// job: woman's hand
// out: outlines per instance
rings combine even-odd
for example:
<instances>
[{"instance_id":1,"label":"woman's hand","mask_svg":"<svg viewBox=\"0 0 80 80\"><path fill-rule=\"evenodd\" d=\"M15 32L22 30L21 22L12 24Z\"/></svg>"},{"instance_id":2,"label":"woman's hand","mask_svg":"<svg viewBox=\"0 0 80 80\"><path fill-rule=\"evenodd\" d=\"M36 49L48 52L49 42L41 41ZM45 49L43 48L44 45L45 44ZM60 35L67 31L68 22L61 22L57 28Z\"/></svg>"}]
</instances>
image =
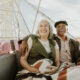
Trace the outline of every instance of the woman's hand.
<instances>
[{"instance_id":1,"label":"woman's hand","mask_svg":"<svg viewBox=\"0 0 80 80\"><path fill-rule=\"evenodd\" d=\"M27 53L25 56L21 56L20 58L20 62L23 67L30 72L36 73L40 73L40 71L36 68L34 66L30 66L26 60L26 59L28 55Z\"/></svg>"},{"instance_id":2,"label":"woman's hand","mask_svg":"<svg viewBox=\"0 0 80 80\"><path fill-rule=\"evenodd\" d=\"M48 68L52 69L50 71L46 71L45 74L50 74L51 75L55 73L58 69L58 67L54 66L48 66Z\"/></svg>"},{"instance_id":3,"label":"woman's hand","mask_svg":"<svg viewBox=\"0 0 80 80\"><path fill-rule=\"evenodd\" d=\"M39 69L36 68L32 66L28 68L29 71L35 73L40 73Z\"/></svg>"}]
</instances>

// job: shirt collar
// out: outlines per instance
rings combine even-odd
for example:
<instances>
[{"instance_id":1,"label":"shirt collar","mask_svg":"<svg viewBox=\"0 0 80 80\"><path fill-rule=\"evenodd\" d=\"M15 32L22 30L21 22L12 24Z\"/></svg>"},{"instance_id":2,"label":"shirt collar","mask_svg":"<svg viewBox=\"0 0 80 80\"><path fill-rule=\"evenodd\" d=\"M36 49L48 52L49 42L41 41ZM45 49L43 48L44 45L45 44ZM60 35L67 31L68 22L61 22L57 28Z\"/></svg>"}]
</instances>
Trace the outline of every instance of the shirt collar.
<instances>
[{"instance_id":1,"label":"shirt collar","mask_svg":"<svg viewBox=\"0 0 80 80\"><path fill-rule=\"evenodd\" d=\"M63 41L62 38L58 35L56 35L59 39ZM67 36L67 41L71 40L70 39L67 35L66 38Z\"/></svg>"}]
</instances>

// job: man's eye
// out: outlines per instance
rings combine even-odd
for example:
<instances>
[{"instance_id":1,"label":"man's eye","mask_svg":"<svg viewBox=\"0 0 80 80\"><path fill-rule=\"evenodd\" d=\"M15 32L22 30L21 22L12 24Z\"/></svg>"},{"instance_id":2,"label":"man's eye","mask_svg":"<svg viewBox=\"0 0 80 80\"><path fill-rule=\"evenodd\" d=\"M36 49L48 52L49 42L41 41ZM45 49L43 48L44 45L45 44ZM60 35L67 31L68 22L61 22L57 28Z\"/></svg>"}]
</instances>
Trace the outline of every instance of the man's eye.
<instances>
[{"instance_id":1,"label":"man's eye","mask_svg":"<svg viewBox=\"0 0 80 80\"><path fill-rule=\"evenodd\" d=\"M56 26L59 28L60 28L60 26Z\"/></svg>"}]
</instances>

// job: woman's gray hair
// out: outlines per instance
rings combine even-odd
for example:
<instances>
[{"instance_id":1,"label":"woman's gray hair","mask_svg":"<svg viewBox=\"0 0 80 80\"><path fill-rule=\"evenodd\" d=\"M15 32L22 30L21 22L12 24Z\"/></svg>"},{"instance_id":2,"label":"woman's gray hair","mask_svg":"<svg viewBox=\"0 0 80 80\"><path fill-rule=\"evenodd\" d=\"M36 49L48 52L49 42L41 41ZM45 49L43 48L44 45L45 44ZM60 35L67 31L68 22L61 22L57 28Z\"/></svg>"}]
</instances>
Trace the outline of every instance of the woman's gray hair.
<instances>
[{"instance_id":1,"label":"woman's gray hair","mask_svg":"<svg viewBox=\"0 0 80 80\"><path fill-rule=\"evenodd\" d=\"M39 32L39 28L41 23L43 22L47 22L48 23L50 32L49 33L48 39L52 39L53 35L53 30L51 24L50 25L49 21L45 20L41 20L38 26L38 28L36 34L36 35L40 37Z\"/></svg>"}]
</instances>

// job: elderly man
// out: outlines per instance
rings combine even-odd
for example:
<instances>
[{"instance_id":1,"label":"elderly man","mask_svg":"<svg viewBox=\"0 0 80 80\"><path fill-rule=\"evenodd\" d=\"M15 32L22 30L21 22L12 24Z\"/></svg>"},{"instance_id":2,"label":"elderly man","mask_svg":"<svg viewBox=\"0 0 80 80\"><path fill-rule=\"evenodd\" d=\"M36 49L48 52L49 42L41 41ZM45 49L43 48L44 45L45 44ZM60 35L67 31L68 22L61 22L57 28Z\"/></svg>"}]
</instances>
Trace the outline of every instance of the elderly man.
<instances>
[{"instance_id":1,"label":"elderly man","mask_svg":"<svg viewBox=\"0 0 80 80\"><path fill-rule=\"evenodd\" d=\"M55 26L57 33L58 34L53 36L55 37L52 39L56 40L57 44L58 43L60 54L60 62L62 63L66 62L77 63L75 64L80 65L80 49L79 48L80 44L76 41L70 38L66 35L68 30L68 25L66 21L60 21L56 22L54 26Z\"/></svg>"}]
</instances>

